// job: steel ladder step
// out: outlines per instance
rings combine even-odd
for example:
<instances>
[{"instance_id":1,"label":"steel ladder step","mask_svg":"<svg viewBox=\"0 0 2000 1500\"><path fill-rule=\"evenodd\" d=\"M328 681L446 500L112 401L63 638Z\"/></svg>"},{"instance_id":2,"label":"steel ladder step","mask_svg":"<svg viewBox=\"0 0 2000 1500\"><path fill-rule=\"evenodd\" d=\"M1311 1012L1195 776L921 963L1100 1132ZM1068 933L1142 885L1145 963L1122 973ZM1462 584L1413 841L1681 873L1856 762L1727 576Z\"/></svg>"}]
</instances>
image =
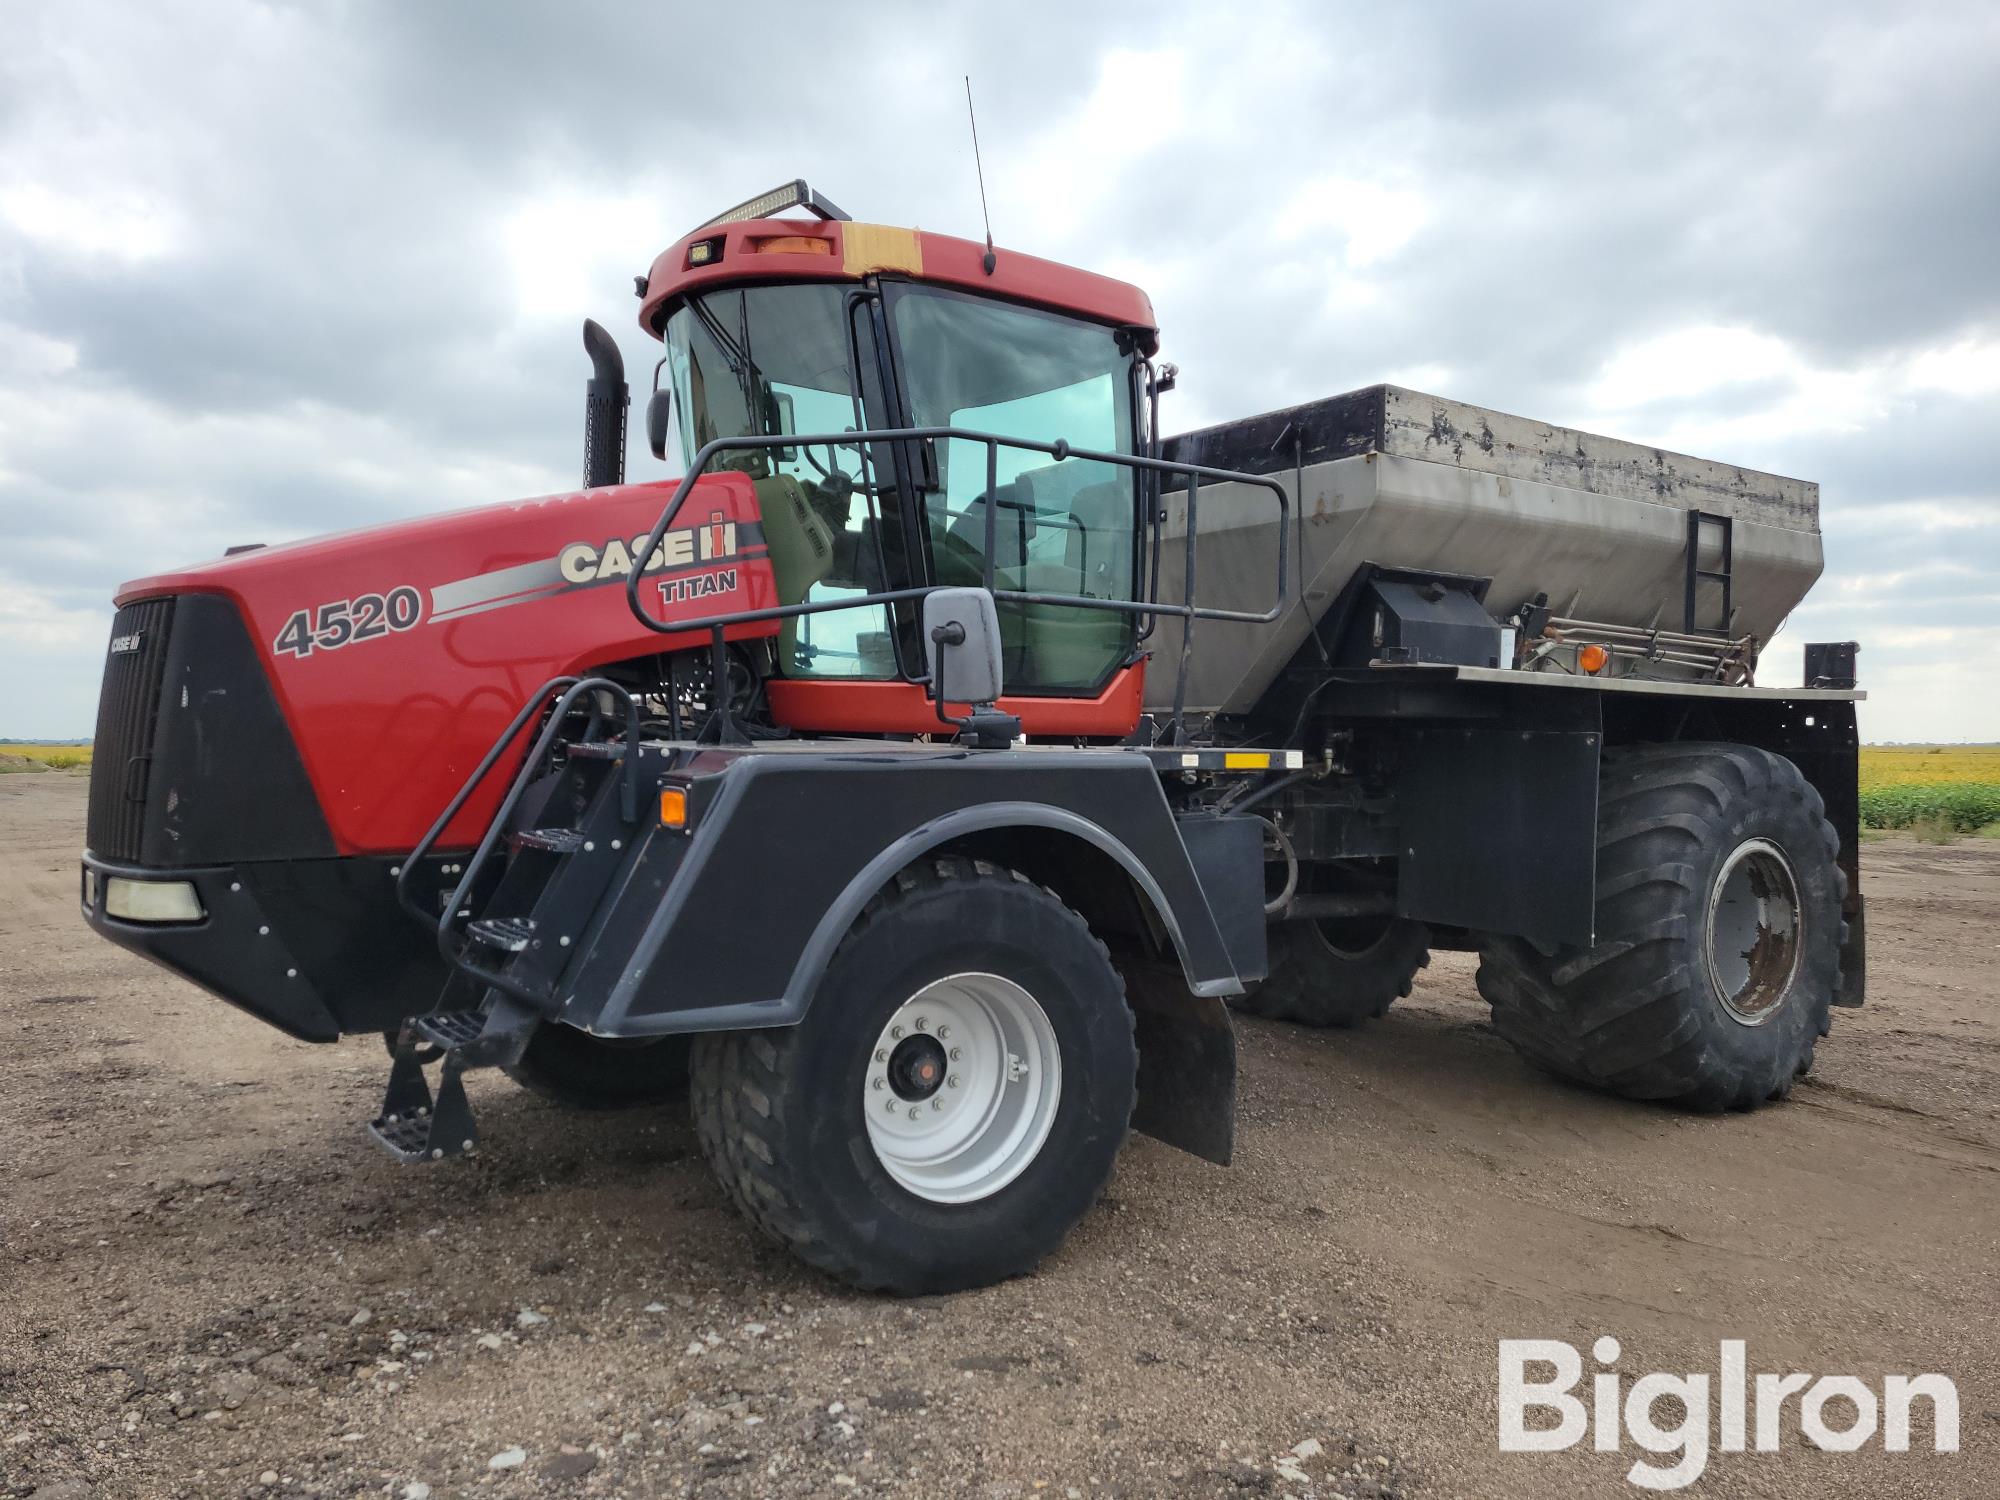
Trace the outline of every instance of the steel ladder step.
<instances>
[{"instance_id":1,"label":"steel ladder step","mask_svg":"<svg viewBox=\"0 0 2000 1500\"><path fill-rule=\"evenodd\" d=\"M406 1115L396 1116L384 1115L369 1123L368 1129L370 1136L396 1159L409 1165L432 1159L430 1141L432 1122L430 1109L423 1109Z\"/></svg>"},{"instance_id":2,"label":"steel ladder step","mask_svg":"<svg viewBox=\"0 0 2000 1500\"><path fill-rule=\"evenodd\" d=\"M584 835L580 829L558 827L527 830L512 835L510 841L514 849L530 848L566 855L577 852L584 845Z\"/></svg>"},{"instance_id":3,"label":"steel ladder step","mask_svg":"<svg viewBox=\"0 0 2000 1500\"><path fill-rule=\"evenodd\" d=\"M424 1040L449 1050L465 1046L478 1039L485 1025L485 1014L481 1009L435 1012L416 1018L410 1023L418 1036Z\"/></svg>"},{"instance_id":4,"label":"steel ladder step","mask_svg":"<svg viewBox=\"0 0 2000 1500\"><path fill-rule=\"evenodd\" d=\"M534 920L521 915L477 919L468 923L466 929L469 937L485 946L504 953L517 954L525 951L533 940L536 927Z\"/></svg>"},{"instance_id":5,"label":"steel ladder step","mask_svg":"<svg viewBox=\"0 0 2000 1500\"><path fill-rule=\"evenodd\" d=\"M488 1014L480 1010L437 1011L405 1022L398 1039L381 1109L368 1126L369 1135L396 1159L406 1163L434 1161L476 1149L477 1134L462 1079L463 1054L458 1050L469 1041L477 1041L488 1026ZM441 1046L443 1054L438 1088L434 1095L424 1073L426 1044Z\"/></svg>"},{"instance_id":6,"label":"steel ladder step","mask_svg":"<svg viewBox=\"0 0 2000 1500\"><path fill-rule=\"evenodd\" d=\"M458 1068L448 1058L435 1101L415 1058L400 1060L393 1070L384 1109L367 1127L370 1137L397 1160L408 1164L434 1161L476 1150L477 1132Z\"/></svg>"}]
</instances>

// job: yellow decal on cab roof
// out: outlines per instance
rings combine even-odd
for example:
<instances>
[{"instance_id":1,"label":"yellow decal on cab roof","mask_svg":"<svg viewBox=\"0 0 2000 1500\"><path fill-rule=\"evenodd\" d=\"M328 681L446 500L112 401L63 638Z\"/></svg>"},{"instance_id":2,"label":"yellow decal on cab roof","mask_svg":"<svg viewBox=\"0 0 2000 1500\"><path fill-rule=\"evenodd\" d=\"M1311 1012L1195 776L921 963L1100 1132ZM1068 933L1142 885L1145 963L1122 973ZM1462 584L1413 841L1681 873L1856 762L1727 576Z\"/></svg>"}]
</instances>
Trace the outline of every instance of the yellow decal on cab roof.
<instances>
[{"instance_id":1,"label":"yellow decal on cab roof","mask_svg":"<svg viewBox=\"0 0 2000 1500\"><path fill-rule=\"evenodd\" d=\"M921 246L916 231L906 228L849 222L842 226L844 269L848 275L857 277L884 271L903 272L921 276L923 269Z\"/></svg>"}]
</instances>

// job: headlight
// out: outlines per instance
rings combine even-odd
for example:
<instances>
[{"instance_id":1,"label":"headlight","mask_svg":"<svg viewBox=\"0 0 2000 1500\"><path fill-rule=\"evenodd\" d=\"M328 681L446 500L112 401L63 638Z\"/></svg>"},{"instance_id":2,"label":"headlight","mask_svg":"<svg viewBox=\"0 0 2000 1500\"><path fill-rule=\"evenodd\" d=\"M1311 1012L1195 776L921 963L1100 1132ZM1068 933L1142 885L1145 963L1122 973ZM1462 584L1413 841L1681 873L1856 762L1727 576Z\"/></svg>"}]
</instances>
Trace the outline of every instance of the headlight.
<instances>
[{"instance_id":1,"label":"headlight","mask_svg":"<svg viewBox=\"0 0 2000 1500\"><path fill-rule=\"evenodd\" d=\"M104 912L109 916L128 921L154 923L185 923L203 920L205 913L194 885L187 881L144 881L110 875L105 880Z\"/></svg>"}]
</instances>

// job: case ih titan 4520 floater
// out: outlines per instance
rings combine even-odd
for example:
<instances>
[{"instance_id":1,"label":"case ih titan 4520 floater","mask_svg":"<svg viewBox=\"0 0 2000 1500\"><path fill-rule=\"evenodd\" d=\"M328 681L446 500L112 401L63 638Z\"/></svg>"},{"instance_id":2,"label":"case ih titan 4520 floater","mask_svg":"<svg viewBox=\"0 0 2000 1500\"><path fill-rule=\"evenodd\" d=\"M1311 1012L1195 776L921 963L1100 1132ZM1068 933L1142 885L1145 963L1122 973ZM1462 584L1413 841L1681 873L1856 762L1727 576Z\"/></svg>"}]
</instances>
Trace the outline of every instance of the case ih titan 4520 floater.
<instances>
[{"instance_id":1,"label":"case ih titan 4520 floater","mask_svg":"<svg viewBox=\"0 0 2000 1500\"><path fill-rule=\"evenodd\" d=\"M383 1032L395 1052L375 1139L405 1161L450 1157L475 1143L462 1070L491 1065L558 1101L589 1107L691 1098L703 1151L745 1214L812 1264L862 1285L911 1292L976 1286L1035 1266L1094 1201L1130 1126L1220 1163L1231 1155L1236 1053L1226 1006L1319 1026L1381 1016L1438 947L1476 950L1497 1030L1539 1066L1609 1092L1705 1110L1747 1109L1789 1090L1839 1006L1862 1001L1853 645L1808 645L1804 688L1754 686L1757 655L1821 571L1816 487L1380 386L1162 440L1153 309L1134 286L939 234L855 223L798 182L708 222L662 254L639 284L641 326L665 345L645 423L656 456L677 424L686 478L624 482L626 390L615 344L593 324L583 490L232 555L122 588L102 690L81 897L92 926L300 1039Z\"/></svg>"}]
</instances>

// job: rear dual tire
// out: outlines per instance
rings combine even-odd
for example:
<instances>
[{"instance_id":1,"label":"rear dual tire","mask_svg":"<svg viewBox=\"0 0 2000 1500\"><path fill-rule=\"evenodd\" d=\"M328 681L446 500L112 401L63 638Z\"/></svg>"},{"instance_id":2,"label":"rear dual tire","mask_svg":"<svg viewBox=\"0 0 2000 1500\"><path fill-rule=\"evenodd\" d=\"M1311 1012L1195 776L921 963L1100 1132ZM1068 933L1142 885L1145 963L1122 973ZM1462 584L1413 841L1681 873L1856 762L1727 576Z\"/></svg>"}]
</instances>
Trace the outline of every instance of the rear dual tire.
<instances>
[{"instance_id":1,"label":"rear dual tire","mask_svg":"<svg viewBox=\"0 0 2000 1500\"><path fill-rule=\"evenodd\" d=\"M906 870L870 903L836 953L804 1019L792 1028L703 1035L694 1041L693 1107L701 1148L733 1202L763 1232L817 1268L863 1288L909 1294L961 1291L1028 1272L1056 1247L1101 1193L1129 1126L1137 1081L1133 1021L1118 973L1080 916L1019 873L963 858L940 858Z\"/></svg>"},{"instance_id":2,"label":"rear dual tire","mask_svg":"<svg viewBox=\"0 0 2000 1500\"><path fill-rule=\"evenodd\" d=\"M1639 746L1606 753L1600 793L1597 851L1595 945L1545 954L1519 938L1494 938L1483 947L1477 982L1499 1033L1530 1061L1573 1082L1632 1099L1661 1101L1704 1112L1747 1108L1784 1095L1811 1066L1816 1042L1829 1031L1831 1002L1839 988L1845 878L1837 862L1838 842L1818 795L1793 763L1767 751L1729 743Z\"/></svg>"},{"instance_id":3,"label":"rear dual tire","mask_svg":"<svg viewBox=\"0 0 2000 1500\"><path fill-rule=\"evenodd\" d=\"M690 1042L685 1036L627 1040L599 1038L570 1026L544 1023L537 1028L519 1060L504 1067L509 1078L526 1089L565 1108L594 1112L650 1107L688 1098Z\"/></svg>"},{"instance_id":4,"label":"rear dual tire","mask_svg":"<svg viewBox=\"0 0 2000 1500\"><path fill-rule=\"evenodd\" d=\"M1319 1028L1347 1028L1384 1015L1395 1000L1410 995L1415 977L1429 962L1429 932L1422 923L1387 916L1325 920L1301 919L1272 924L1268 930L1268 977L1248 993L1232 1000L1231 1005L1244 1013Z\"/></svg>"}]
</instances>

